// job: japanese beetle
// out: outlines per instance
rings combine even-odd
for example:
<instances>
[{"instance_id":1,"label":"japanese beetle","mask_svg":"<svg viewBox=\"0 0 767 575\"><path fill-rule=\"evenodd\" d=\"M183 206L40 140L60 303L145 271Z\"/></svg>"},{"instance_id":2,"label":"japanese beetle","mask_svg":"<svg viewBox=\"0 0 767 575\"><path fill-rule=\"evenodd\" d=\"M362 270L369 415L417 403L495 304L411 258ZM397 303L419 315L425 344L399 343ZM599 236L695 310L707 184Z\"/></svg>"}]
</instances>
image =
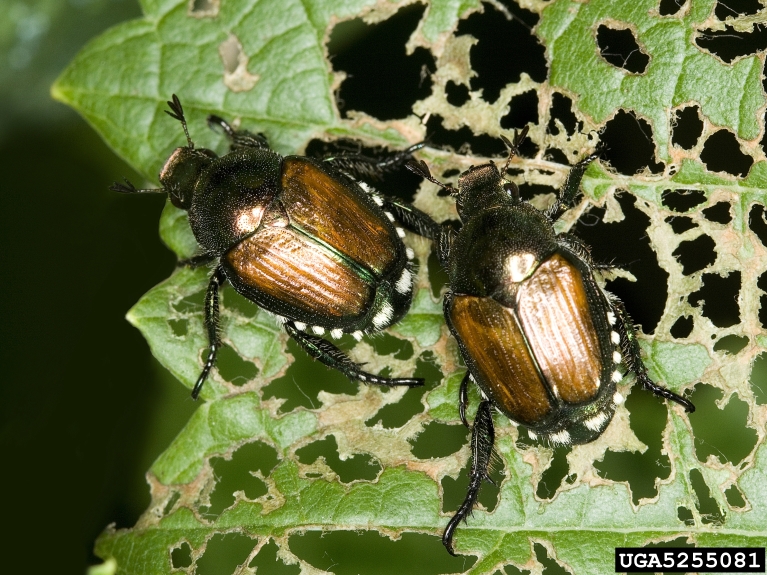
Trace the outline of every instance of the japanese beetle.
<instances>
[{"instance_id":1,"label":"japanese beetle","mask_svg":"<svg viewBox=\"0 0 767 575\"><path fill-rule=\"evenodd\" d=\"M219 290L227 280L241 295L277 316L287 333L314 358L354 380L388 386L419 386L424 382L418 378L388 378L365 372L335 345L321 337L327 330L334 339L348 332L358 340L365 334L381 331L401 319L410 307L413 295L413 252L403 244L404 231L395 222L418 234L434 236L440 228L424 213L407 204L383 196L354 178L380 174L403 165L421 144L379 159L350 154L322 161L304 156L282 156L270 149L264 135L236 130L219 116L208 116L209 126L222 129L231 144L229 153L219 157L212 150L196 148L191 140L180 101L174 94L167 113L181 123L188 143L174 151L160 172L161 189L136 189L130 182L113 184L111 190L123 193L167 193L174 206L188 211L190 226L201 248L200 254L180 264L194 266L215 263L206 295L204 321L209 340L209 353L191 395L196 399L214 364L221 341L219 331Z\"/></svg>"},{"instance_id":2,"label":"japanese beetle","mask_svg":"<svg viewBox=\"0 0 767 575\"><path fill-rule=\"evenodd\" d=\"M520 199L518 186L502 177L525 134L525 129L513 144L503 137L511 153L502 171L492 162L470 168L459 176L457 189L433 179L425 162L408 163L411 170L453 194L462 226L459 233L445 227L439 238L438 256L449 275L449 289L444 300L445 318L468 368L460 386L459 411L462 422L472 429L470 482L465 500L444 531L443 544L453 556L452 540L456 527L473 509L483 480L487 479L494 441L493 408L528 429L530 437L556 444L585 443L595 440L606 428L622 398L615 385L622 380L621 364L635 375L645 389L682 405L689 413L695 410L691 402L652 381L641 358L633 324L620 299L598 286L593 271L605 267L593 263L588 247L572 234L556 234L553 223L574 204L583 174L596 153L573 166L554 204L543 213ZM466 419L469 380L478 384L483 398L471 427Z\"/></svg>"}]
</instances>

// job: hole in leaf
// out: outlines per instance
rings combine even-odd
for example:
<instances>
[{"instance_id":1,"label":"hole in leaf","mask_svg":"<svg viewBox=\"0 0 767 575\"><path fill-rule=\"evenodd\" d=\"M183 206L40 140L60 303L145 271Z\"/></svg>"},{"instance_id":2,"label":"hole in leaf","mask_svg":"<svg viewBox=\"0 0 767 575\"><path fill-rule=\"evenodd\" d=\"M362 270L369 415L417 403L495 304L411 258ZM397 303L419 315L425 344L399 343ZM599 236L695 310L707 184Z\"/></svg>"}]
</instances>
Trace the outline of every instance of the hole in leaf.
<instances>
[{"instance_id":1,"label":"hole in leaf","mask_svg":"<svg viewBox=\"0 0 767 575\"><path fill-rule=\"evenodd\" d=\"M171 549L171 562L173 569L182 569L190 567L192 564L192 549L188 542L183 541L175 547Z\"/></svg>"},{"instance_id":2,"label":"hole in leaf","mask_svg":"<svg viewBox=\"0 0 767 575\"><path fill-rule=\"evenodd\" d=\"M544 155L544 159L565 165L569 165L569 161L565 153L560 150L556 148L548 148Z\"/></svg>"},{"instance_id":3,"label":"hole in leaf","mask_svg":"<svg viewBox=\"0 0 767 575\"><path fill-rule=\"evenodd\" d=\"M696 385L690 400L696 405L696 411L689 416L694 435L694 445L697 459L704 463L709 456L715 456L721 463L730 462L737 465L749 455L756 444L757 432L747 425L749 406L745 401L739 399L736 393L732 395L726 405L721 410L716 404L724 395L722 391L707 384Z\"/></svg>"},{"instance_id":4,"label":"hole in leaf","mask_svg":"<svg viewBox=\"0 0 767 575\"><path fill-rule=\"evenodd\" d=\"M314 138L306 147L305 154L310 157L321 159L342 155L358 154L371 158L384 158L398 151L379 146L375 147L365 146L356 140L342 139L327 142ZM363 179L372 187L383 194L411 202L423 179L404 167L384 174L381 178L367 177Z\"/></svg>"},{"instance_id":5,"label":"hole in leaf","mask_svg":"<svg viewBox=\"0 0 767 575\"><path fill-rule=\"evenodd\" d=\"M737 485L733 484L724 491L725 498L730 506L735 509L742 509L746 507L746 501Z\"/></svg>"},{"instance_id":6,"label":"hole in leaf","mask_svg":"<svg viewBox=\"0 0 767 575\"><path fill-rule=\"evenodd\" d=\"M753 15L759 12L763 7L762 3L757 0L726 0L723 2L721 1L717 2L714 13L718 19L724 21L728 16L749 15Z\"/></svg>"},{"instance_id":7,"label":"hole in leaf","mask_svg":"<svg viewBox=\"0 0 767 575\"><path fill-rule=\"evenodd\" d=\"M429 75L422 76L422 69L435 70L434 60L429 51L421 47L417 48L408 56L405 51L405 45L424 14L425 7L420 4L413 4L402 9L385 21L369 25L358 19L342 22L333 29L327 46L329 57L335 71L343 71L348 75L342 83L338 94L339 104L343 117L348 117L347 111L352 110L364 112L381 120L408 117L415 102L426 97L431 92L432 81Z\"/></svg>"},{"instance_id":8,"label":"hole in leaf","mask_svg":"<svg viewBox=\"0 0 767 575\"><path fill-rule=\"evenodd\" d=\"M482 90L482 99L493 104L498 99L501 89L506 85L520 80L522 72L526 72L535 82L543 82L547 76L547 66L543 48L532 30L539 20L537 15L520 7L514 3L506 3L507 8L515 17L510 21L499 11L489 4L483 4L483 13L476 12L460 22L455 35L458 36L468 34L477 39L478 43L472 46L470 54L472 68L477 74L470 80L472 91Z\"/></svg>"},{"instance_id":9,"label":"hole in leaf","mask_svg":"<svg viewBox=\"0 0 767 575\"><path fill-rule=\"evenodd\" d=\"M322 405L317 396L321 390L333 394L355 395L360 384L351 381L345 376L336 370L330 369L314 360L296 343L292 339L288 339L287 350L296 359L287 370L286 375L273 381L262 389L263 399L277 398L286 400L280 408L279 413L286 413L294 410L299 407L310 409L317 409ZM344 344L343 340L335 343Z\"/></svg>"},{"instance_id":10,"label":"hole in leaf","mask_svg":"<svg viewBox=\"0 0 767 575\"><path fill-rule=\"evenodd\" d=\"M436 422L430 422L416 438L410 440L412 447L412 454L419 459L428 459L448 456L458 451L470 441L470 431L462 424L452 425Z\"/></svg>"},{"instance_id":11,"label":"hole in leaf","mask_svg":"<svg viewBox=\"0 0 767 575\"><path fill-rule=\"evenodd\" d=\"M384 332L370 338L369 341L377 354L383 356L392 355L394 359L403 360L409 359L413 356L414 352L413 346L411 342L407 340L398 338Z\"/></svg>"},{"instance_id":12,"label":"hole in leaf","mask_svg":"<svg viewBox=\"0 0 767 575\"><path fill-rule=\"evenodd\" d=\"M466 103L470 98L470 92L467 86L461 84L457 84L451 80L445 84L445 91L447 102L454 106L459 107Z\"/></svg>"},{"instance_id":13,"label":"hole in leaf","mask_svg":"<svg viewBox=\"0 0 767 575\"><path fill-rule=\"evenodd\" d=\"M587 242L591 247L592 256L596 262L610 262L631 272L637 278L635 283L622 278L607 281L607 289L623 300L634 322L640 324L644 333L649 334L654 331L663 313L668 295L667 287L668 275L658 264L657 256L651 247L646 231L650 218L635 206L637 200L633 195L625 193L615 196L625 217L621 222L602 223L605 208L592 207L587 214L588 219L581 218L574 227L575 234ZM600 223L597 225L588 225L592 221Z\"/></svg>"},{"instance_id":14,"label":"hole in leaf","mask_svg":"<svg viewBox=\"0 0 767 575\"><path fill-rule=\"evenodd\" d=\"M471 465L470 459L455 480L446 474L441 482L443 492L442 511L446 513L455 513L464 501L469 483L469 476ZM492 458L491 463L490 476L495 483L495 485L487 481L483 482L477 501L488 512L492 512L496 507L498 503L501 483L504 478L504 467L499 458ZM475 508L474 514L482 512Z\"/></svg>"},{"instance_id":15,"label":"hole in leaf","mask_svg":"<svg viewBox=\"0 0 767 575\"><path fill-rule=\"evenodd\" d=\"M601 56L610 64L633 74L640 74L644 73L649 63L650 58L640 47L631 29L621 29L611 28L603 24L597 28L596 40L599 47Z\"/></svg>"},{"instance_id":16,"label":"hole in leaf","mask_svg":"<svg viewBox=\"0 0 767 575\"><path fill-rule=\"evenodd\" d=\"M534 543L534 550L538 561L544 568L541 575L570 575L570 573L566 570L554 559L549 556L546 548L542 545L538 543Z\"/></svg>"},{"instance_id":17,"label":"hole in leaf","mask_svg":"<svg viewBox=\"0 0 767 575\"><path fill-rule=\"evenodd\" d=\"M556 120L560 121L569 135L573 135L577 129L582 129L582 123L580 123L572 110L572 103L571 99L554 91L552 98L552 105L550 109L550 120L547 127L548 134L559 135L559 129L556 124Z\"/></svg>"},{"instance_id":18,"label":"hole in leaf","mask_svg":"<svg viewBox=\"0 0 767 575\"><path fill-rule=\"evenodd\" d=\"M764 246L767 247L767 219L764 206L760 204L753 204L749 212L749 217L748 221L750 230L756 235ZM767 287L763 288L767 292Z\"/></svg>"},{"instance_id":19,"label":"hole in leaf","mask_svg":"<svg viewBox=\"0 0 767 575\"><path fill-rule=\"evenodd\" d=\"M496 138L485 134L474 135L466 125L458 130L449 130L443 127L442 123L443 119L439 115L433 114L428 118L426 130L429 135L430 144L436 148L447 148L462 154L489 157L498 157L505 156L507 149L500 138Z\"/></svg>"},{"instance_id":20,"label":"hole in leaf","mask_svg":"<svg viewBox=\"0 0 767 575\"><path fill-rule=\"evenodd\" d=\"M198 314L202 317L204 306L205 290L201 290L178 301L172 303L172 306L175 311L180 314Z\"/></svg>"},{"instance_id":21,"label":"hole in leaf","mask_svg":"<svg viewBox=\"0 0 767 575\"><path fill-rule=\"evenodd\" d=\"M703 286L697 291L690 294L687 299L690 305L697 307L699 303L703 301L702 313L717 327L728 327L740 323L740 313L738 299L741 283L741 275L739 271L734 271L723 277L716 274L702 274Z\"/></svg>"},{"instance_id":22,"label":"hole in leaf","mask_svg":"<svg viewBox=\"0 0 767 575\"><path fill-rule=\"evenodd\" d=\"M678 519L687 525L690 526L696 525L692 511L688 508L680 505L677 509L677 515Z\"/></svg>"},{"instance_id":23,"label":"hole in leaf","mask_svg":"<svg viewBox=\"0 0 767 575\"><path fill-rule=\"evenodd\" d=\"M428 270L429 280L433 296L436 298L441 298L443 291L447 289L449 282L449 276L440 263L436 251L437 247L434 241L428 260Z\"/></svg>"},{"instance_id":24,"label":"hole in leaf","mask_svg":"<svg viewBox=\"0 0 767 575\"><path fill-rule=\"evenodd\" d=\"M385 429L395 429L404 425L416 415L424 411L422 400L424 394L438 386L442 378L442 373L436 366L433 353L426 350L417 361L414 377L424 378L425 382L424 386L408 389L400 401L383 407L365 423L371 428L380 423Z\"/></svg>"},{"instance_id":25,"label":"hole in leaf","mask_svg":"<svg viewBox=\"0 0 767 575\"><path fill-rule=\"evenodd\" d=\"M615 481L628 482L632 495L632 501L636 506L642 498L652 498L657 495L656 478L663 480L669 477L671 466L668 456L661 452L662 446L662 433L667 423L668 409L667 404L652 394L636 387L625 401L630 414L630 425L639 440L649 447L644 453L623 451L619 452L608 450L601 462L597 461L594 465L601 477Z\"/></svg>"},{"instance_id":26,"label":"hole in leaf","mask_svg":"<svg viewBox=\"0 0 767 575\"><path fill-rule=\"evenodd\" d=\"M188 321L185 319L167 319L168 323L171 329L176 337L184 337L188 332Z\"/></svg>"},{"instance_id":27,"label":"hole in leaf","mask_svg":"<svg viewBox=\"0 0 767 575\"><path fill-rule=\"evenodd\" d=\"M239 533L228 533L224 534L215 534L209 539L203 556L197 561L195 575L216 575L233 573L239 566L243 564L257 543L255 539Z\"/></svg>"},{"instance_id":28,"label":"hole in leaf","mask_svg":"<svg viewBox=\"0 0 767 575\"><path fill-rule=\"evenodd\" d=\"M715 242L710 236L702 235L692 240L681 241L679 245L671 254L681 263L683 275L688 275L700 271L713 264L716 260Z\"/></svg>"},{"instance_id":29,"label":"hole in leaf","mask_svg":"<svg viewBox=\"0 0 767 575\"><path fill-rule=\"evenodd\" d=\"M538 124L538 94L533 90L531 90L512 97L509 106L509 112L501 118L500 125L505 130L520 129L531 123Z\"/></svg>"},{"instance_id":30,"label":"hole in leaf","mask_svg":"<svg viewBox=\"0 0 767 575\"><path fill-rule=\"evenodd\" d=\"M684 232L699 226L689 217L685 216L669 216L664 221L670 225L674 233L680 234L684 233Z\"/></svg>"},{"instance_id":31,"label":"hole in leaf","mask_svg":"<svg viewBox=\"0 0 767 575\"><path fill-rule=\"evenodd\" d=\"M661 173L664 168L663 164L655 161L656 155L656 150L650 125L646 120L639 118L632 112L621 110L607 122L601 136L601 141L607 147L602 155L602 160L607 162L617 171L622 174L632 176L641 171L648 168L651 173Z\"/></svg>"},{"instance_id":32,"label":"hole in leaf","mask_svg":"<svg viewBox=\"0 0 767 575\"><path fill-rule=\"evenodd\" d=\"M299 575L301 568L297 565L287 565L277 556L278 546L274 541L270 541L262 547L257 554L249 564L248 567L257 570L257 573L265 573L271 575Z\"/></svg>"},{"instance_id":33,"label":"hole in leaf","mask_svg":"<svg viewBox=\"0 0 767 575\"><path fill-rule=\"evenodd\" d=\"M699 469L691 469L689 475L690 481L697 498L696 506L702 517L703 524L710 524L721 525L724 521L725 515L719 507L716 501L712 496L708 486Z\"/></svg>"},{"instance_id":34,"label":"hole in leaf","mask_svg":"<svg viewBox=\"0 0 767 575\"><path fill-rule=\"evenodd\" d=\"M194 17L212 17L217 15L219 8L219 4L220 0L193 0L190 12Z\"/></svg>"},{"instance_id":35,"label":"hole in leaf","mask_svg":"<svg viewBox=\"0 0 767 575\"><path fill-rule=\"evenodd\" d=\"M686 0L660 0L659 11L660 16L671 16L677 14L684 5Z\"/></svg>"},{"instance_id":36,"label":"hole in leaf","mask_svg":"<svg viewBox=\"0 0 767 575\"><path fill-rule=\"evenodd\" d=\"M507 575L531 575L532 572L528 570L521 570L513 565L508 565L504 567L504 573Z\"/></svg>"},{"instance_id":37,"label":"hole in leaf","mask_svg":"<svg viewBox=\"0 0 767 575\"><path fill-rule=\"evenodd\" d=\"M736 354L746 347L749 341L748 336L740 336L733 334L723 337L717 341L713 348L716 351L724 351L729 354Z\"/></svg>"},{"instance_id":38,"label":"hole in leaf","mask_svg":"<svg viewBox=\"0 0 767 575\"><path fill-rule=\"evenodd\" d=\"M693 329L694 324L692 316L681 316L676 321L670 330L671 335L675 338L679 339L683 339L689 336Z\"/></svg>"},{"instance_id":39,"label":"hole in leaf","mask_svg":"<svg viewBox=\"0 0 767 575\"><path fill-rule=\"evenodd\" d=\"M673 129L672 136L672 143L688 150L693 148L702 134L704 126L703 122L700 117L699 108L696 106L689 106L676 111L672 124Z\"/></svg>"},{"instance_id":40,"label":"hole in leaf","mask_svg":"<svg viewBox=\"0 0 767 575\"><path fill-rule=\"evenodd\" d=\"M701 211L705 218L715 223L726 224L730 223L732 219L731 208L730 203L722 201L724 202L719 202Z\"/></svg>"},{"instance_id":41,"label":"hole in leaf","mask_svg":"<svg viewBox=\"0 0 767 575\"><path fill-rule=\"evenodd\" d=\"M255 378L259 371L256 365L251 362L244 359L233 349L229 345L224 345L219 350L216 361L216 368L220 376L225 380L237 386L242 386Z\"/></svg>"},{"instance_id":42,"label":"hole in leaf","mask_svg":"<svg viewBox=\"0 0 767 575\"><path fill-rule=\"evenodd\" d=\"M550 465L542 474L536 490L537 496L542 499L549 499L553 498L569 471L569 466L566 457L572 450L572 446L561 446L553 448L553 456Z\"/></svg>"},{"instance_id":43,"label":"hole in leaf","mask_svg":"<svg viewBox=\"0 0 767 575\"><path fill-rule=\"evenodd\" d=\"M767 353L762 353L755 358L753 363L749 380L757 405L767 405Z\"/></svg>"},{"instance_id":44,"label":"hole in leaf","mask_svg":"<svg viewBox=\"0 0 767 575\"><path fill-rule=\"evenodd\" d=\"M338 475L340 482L349 483L356 480L362 480L373 481L381 471L381 465L368 454L357 454L344 460L339 459L337 440L334 436L330 435L323 439L312 443L297 450L296 454L300 462L308 465L313 463L322 457L327 465Z\"/></svg>"},{"instance_id":45,"label":"hole in leaf","mask_svg":"<svg viewBox=\"0 0 767 575\"><path fill-rule=\"evenodd\" d=\"M180 498L180 492L174 491L172 495L169 499L164 507L162 514L164 516L171 512L171 511Z\"/></svg>"},{"instance_id":46,"label":"hole in leaf","mask_svg":"<svg viewBox=\"0 0 767 575\"><path fill-rule=\"evenodd\" d=\"M661 199L663 205L676 212L682 213L687 212L706 201L706 197L704 192L699 190L692 190L678 189L676 190L665 190L662 192Z\"/></svg>"},{"instance_id":47,"label":"hole in leaf","mask_svg":"<svg viewBox=\"0 0 767 575\"><path fill-rule=\"evenodd\" d=\"M519 185L520 197L524 200L529 202L538 196L550 195L556 193L555 189L551 187L539 184L523 183Z\"/></svg>"},{"instance_id":48,"label":"hole in leaf","mask_svg":"<svg viewBox=\"0 0 767 575\"><path fill-rule=\"evenodd\" d=\"M669 548L675 547L690 548L694 547L693 543L688 542L686 538L680 537L673 540L653 543L649 543L641 548L646 549ZM683 507L678 507L678 515L681 521L682 519L682 514L679 510L684 510L684 512L689 513L690 521L692 521L691 525L694 525L694 521L692 518L692 513L687 509ZM641 575L639 572L627 572L626 575ZM661 575L672 575L669 573L664 573Z\"/></svg>"},{"instance_id":49,"label":"hole in leaf","mask_svg":"<svg viewBox=\"0 0 767 575\"><path fill-rule=\"evenodd\" d=\"M709 136L704 145L700 158L709 170L715 172L725 172L735 176L746 177L754 161L752 157L742 152L735 136L732 132L722 129Z\"/></svg>"},{"instance_id":50,"label":"hole in leaf","mask_svg":"<svg viewBox=\"0 0 767 575\"><path fill-rule=\"evenodd\" d=\"M699 32L694 40L698 47L718 57L723 61L728 64L741 57L755 54L767 48L767 27L762 23L757 23L751 32L739 31L727 24L724 30L704 30Z\"/></svg>"},{"instance_id":51,"label":"hole in leaf","mask_svg":"<svg viewBox=\"0 0 767 575\"><path fill-rule=\"evenodd\" d=\"M265 478L278 463L277 453L273 448L263 443L256 441L242 446L233 453L230 461L219 457L212 457L210 460L217 482L210 498L210 507L205 511L205 515L218 516L235 502L235 492L242 491L246 499L253 500L267 493L267 488L262 480L254 476L252 472L259 470Z\"/></svg>"},{"instance_id":52,"label":"hole in leaf","mask_svg":"<svg viewBox=\"0 0 767 575\"><path fill-rule=\"evenodd\" d=\"M417 573L421 575L436 575L446 573L462 572L468 569L476 562L476 558L464 556L453 557L448 554L437 536L404 532L399 540L393 541L385 536L373 531L360 532L350 531L308 531L301 534L291 535L289 539L289 547L296 556L318 569L329 571L337 575L387 575L393 573ZM407 506L410 502L385 500L374 505Z\"/></svg>"}]
</instances>

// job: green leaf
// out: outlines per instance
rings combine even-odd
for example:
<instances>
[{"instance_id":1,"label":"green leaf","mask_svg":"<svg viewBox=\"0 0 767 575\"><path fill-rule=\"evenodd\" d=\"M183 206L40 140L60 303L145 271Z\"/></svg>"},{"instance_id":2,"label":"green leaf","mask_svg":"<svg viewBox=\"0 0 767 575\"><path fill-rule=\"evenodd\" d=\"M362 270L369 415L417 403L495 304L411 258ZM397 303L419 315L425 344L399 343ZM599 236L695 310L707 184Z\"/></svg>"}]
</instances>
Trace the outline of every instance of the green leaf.
<instances>
[{"instance_id":1,"label":"green leaf","mask_svg":"<svg viewBox=\"0 0 767 575\"><path fill-rule=\"evenodd\" d=\"M697 394L700 384L716 387L723 399L698 407L716 415L736 399L748 407L742 421L759 436L743 461L698 460L692 421L679 407L656 402L658 416L638 407L643 392L624 379L618 390L627 399L604 434L592 443L560 450L534 444L519 427L496 415L499 489L485 488L473 516L457 529L456 551L477 557L450 559L436 540L462 499L470 450L466 445L447 456L416 458L413 449L427 425L459 424L457 395L465 370L429 284L430 245L408 236L419 263L418 289L410 314L378 341L345 342L353 358L372 370L412 376L419 369L429 374L425 390L384 390L347 382L301 355L292 358L283 329L269 316L229 289L222 292L222 335L235 369L253 369L255 377L227 376L221 360L203 389L203 400L185 428L148 471L153 502L133 529L106 528L95 547L105 573L203 572L220 537L237 538L250 551L238 573L252 572L260 551L276 544L278 561L308 573L355 571L338 556L338 566L320 565L303 550L301 534L377 531L395 542L386 567L402 571L434 545L432 572L494 573L509 565L541 573L543 554L575 573L613 572L613 547L667 543L721 546L764 546L767 542L767 452L763 444L767 408L756 401L749 383L752 362L767 346L758 314L764 296L756 286L767 271L767 248L748 224L757 204L767 204L767 160L757 144L765 105L761 59L753 54L727 64L695 45L697 31L715 25L713 1L689 3L674 17L659 17L656 2L526 2L540 19L535 32L546 49L549 79L539 83L524 74L491 103L471 83L478 56L473 38L455 33L461 19L501 6L458 0L429 3L409 45L426 47L435 55L432 94L412 106L415 115L440 115L447 130L468 126L474 134L498 137L517 96L532 92L538 97L538 120L528 136L538 153L512 161L514 181L554 189L562 183L570 166L552 161L547 151L556 148L568 158L581 158L595 149L598 133L620 108L650 120L657 157L665 163L660 173L619 174L602 160L590 165L583 183L585 199L558 222L564 232L594 205L605 209L604 222L620 222L625 216L618 195L630 192L660 267L668 278L662 317L652 336L639 335L651 375L679 393ZM389 18L404 3L367 1L143 0L144 18L119 25L87 45L53 86L53 95L78 110L116 151L152 182L172 150L185 142L181 127L162 112L173 92L181 97L194 143L223 153L226 142L204 124L211 112L267 136L279 153L299 153L311 138L355 138L399 148L427 136L418 117L384 123L363 113L338 113L335 92L341 80L326 59L325 43L336 22L359 16L371 23ZM198 377L207 343L202 317L208 270L180 268L148 293L127 313L161 363L189 388ZM645 73L632 75L601 58L595 32L601 24L630 29L650 59ZM700 158L704 140L722 126L732 131L754 162L746 178L711 172ZM704 287L704 276L724 277L739 273L739 324L715 326L705 308L722 302L691 303L689 296ZM168 204L159 223L162 239L183 260L198 249L184 212ZM677 109L697 104L705 124L697 145L687 151L670 139ZM624 480L607 465L613 455L624 455L640 469L646 453L666 467L650 480L649 496L638 496L641 469ZM704 234L714 240L716 261L686 275L677 253L681 245ZM695 225L680 234L672 229L680 214L664 204L665 190L702 191L705 201L682 215ZM425 182L414 203L441 221L456 218L454 203ZM434 148L420 152L436 176L484 160ZM569 133L548 106L555 95L570 97L579 130ZM731 223L712 222L702 211L724 201L730 205ZM744 337L748 343L733 355L715 348L723 336ZM448 96L451 83L471 89L467 103L455 105ZM403 426L387 428L387 408L413 414ZM675 339L672 328L681 317L694 320L690 335ZM274 466L246 456L256 447L274 454ZM355 480L342 482L341 466L362 462ZM404 535L420 536L418 549L404 552ZM724 493L736 489L746 506L734 505ZM471 386L469 417L480 397ZM303 395L308 402L291 401L291 392ZM374 479L366 475L371 465L379 467ZM701 475L705 489L692 479Z\"/></svg>"}]
</instances>

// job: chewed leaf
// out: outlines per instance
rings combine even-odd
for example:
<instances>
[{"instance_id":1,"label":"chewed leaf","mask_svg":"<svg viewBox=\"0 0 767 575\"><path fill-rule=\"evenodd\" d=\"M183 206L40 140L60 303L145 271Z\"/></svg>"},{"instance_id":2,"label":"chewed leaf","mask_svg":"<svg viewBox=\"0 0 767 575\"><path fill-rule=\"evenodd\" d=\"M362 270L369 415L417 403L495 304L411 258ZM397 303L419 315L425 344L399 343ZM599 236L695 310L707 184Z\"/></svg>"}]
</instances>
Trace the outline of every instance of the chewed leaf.
<instances>
[{"instance_id":1,"label":"chewed leaf","mask_svg":"<svg viewBox=\"0 0 767 575\"><path fill-rule=\"evenodd\" d=\"M238 572L335 573L380 571L382 555L388 572L540 572L552 562L571 573L612 573L615 546L764 546L767 539L767 476L764 312L767 269L767 159L764 153L763 55L742 55L727 61L699 45L701 30L721 30L713 0L688 3L669 15L654 2L527 1L524 8L504 2L388 2L373 0L143 0L144 18L118 25L87 45L52 87L54 96L79 111L116 152L150 181L137 187L157 187L157 174L172 150L188 144L180 123L164 113L169 99L178 94L194 145L226 153L223 135L205 125L208 114L219 115L240 129L264 134L278 153L294 154L343 138L400 149L425 139L414 171L433 180L411 190L397 178L393 195L414 197L414 205L451 226L458 218L451 191L462 171L489 159L504 167L514 134L530 129L505 173L524 199L544 210L574 163L598 151L583 180L584 200L558 220L559 231L579 235L604 269L605 288L620 294L635 322L652 379L699 403L693 416L647 395L628 376L617 388L625 399L605 433L592 443L567 448L538 445L524 429L495 414L499 467L471 517L459 526L453 543L461 558L448 557L438 537L464 497L471 449L432 439L434 429L470 435L459 419L458 393L466 369L444 323L440 291L447 281L430 242L407 235L418 276L410 314L380 336L340 339L340 345L370 372L427 379L424 388L386 390L349 381L312 360L290 340L276 319L227 287L222 292L223 359L204 387L203 400L185 427L148 471L152 503L133 529L106 529L95 546L106 573ZM202 319L210 268L178 269L131 308L127 318L142 332L157 359L188 388L195 384L208 343ZM375 45L334 35L351 19L350 31L372 37L405 60L418 49L430 52L416 80L428 87L408 116L382 122L363 102L351 110L342 100L346 81L369 70ZM161 238L181 260L199 253L185 212L167 204L160 221ZM410 37L393 47L378 27L403 13L412 19ZM719 158L727 142L746 168L730 169ZM729 17L727 27L751 31L753 17ZM468 416L475 414L481 394L470 386ZM381 58L405 82L399 59ZM393 82L383 99L400 97L405 88ZM682 117L693 119L696 129L682 137ZM358 58L331 58L330 44ZM373 75L389 74L380 63Z\"/></svg>"}]
</instances>

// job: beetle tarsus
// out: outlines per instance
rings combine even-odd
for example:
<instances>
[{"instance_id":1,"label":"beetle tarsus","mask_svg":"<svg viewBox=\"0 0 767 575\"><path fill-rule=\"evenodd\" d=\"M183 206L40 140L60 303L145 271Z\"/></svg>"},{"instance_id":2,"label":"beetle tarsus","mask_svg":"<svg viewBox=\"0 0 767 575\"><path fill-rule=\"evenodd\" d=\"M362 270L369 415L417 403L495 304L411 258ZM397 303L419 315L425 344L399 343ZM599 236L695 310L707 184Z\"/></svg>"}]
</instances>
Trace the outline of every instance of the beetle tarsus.
<instances>
[{"instance_id":1,"label":"beetle tarsus","mask_svg":"<svg viewBox=\"0 0 767 575\"><path fill-rule=\"evenodd\" d=\"M264 134L257 134L244 130L236 130L224 119L216 115L208 115L207 122L211 129L221 128L227 138L231 144L230 149L233 150L244 148L267 149L269 148L268 140Z\"/></svg>"},{"instance_id":2,"label":"beetle tarsus","mask_svg":"<svg viewBox=\"0 0 767 575\"><path fill-rule=\"evenodd\" d=\"M421 387L425 381L421 378L391 378L383 377L363 371L358 364L354 362L341 350L332 343L321 337L310 334L298 329L293 321L287 321L284 325L286 331L308 354L328 367L335 369L343 373L350 379L366 383L391 387L397 386L414 387Z\"/></svg>"},{"instance_id":3,"label":"beetle tarsus","mask_svg":"<svg viewBox=\"0 0 767 575\"><path fill-rule=\"evenodd\" d=\"M204 322L209 341L209 351L208 356L202 371L192 390L192 395L193 399L197 399L204 383L209 375L212 368L215 363L217 352L221 345L219 325L220 325L219 302L219 291L226 279L223 271L219 266L212 275L207 289L205 301L205 311Z\"/></svg>"},{"instance_id":4,"label":"beetle tarsus","mask_svg":"<svg viewBox=\"0 0 767 575\"><path fill-rule=\"evenodd\" d=\"M491 406L490 401L484 400L479 405L472 429L471 447L472 451L472 463L469 475L470 479L465 500L448 523L442 538L443 545L451 555L455 556L452 540L456 527L471 514L478 497L482 482L488 479L488 472L493 452L493 448L495 440Z\"/></svg>"},{"instance_id":5,"label":"beetle tarsus","mask_svg":"<svg viewBox=\"0 0 767 575\"><path fill-rule=\"evenodd\" d=\"M413 153L424 146L424 142L420 142L404 150L389 152L377 158L366 156L362 154L345 153L326 159L327 162L340 171L348 174L354 178L379 180L385 174L401 167L411 160Z\"/></svg>"}]
</instances>

